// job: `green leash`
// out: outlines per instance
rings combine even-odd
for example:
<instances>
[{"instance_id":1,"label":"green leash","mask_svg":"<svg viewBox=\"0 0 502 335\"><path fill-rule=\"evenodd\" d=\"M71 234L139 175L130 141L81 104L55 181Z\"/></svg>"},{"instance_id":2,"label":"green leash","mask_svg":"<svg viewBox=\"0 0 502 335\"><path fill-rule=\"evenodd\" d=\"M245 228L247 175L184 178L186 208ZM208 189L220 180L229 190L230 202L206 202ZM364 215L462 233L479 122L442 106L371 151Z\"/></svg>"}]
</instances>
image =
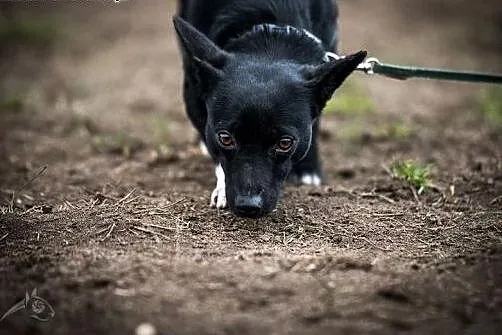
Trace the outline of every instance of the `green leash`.
<instances>
[{"instance_id":1,"label":"green leash","mask_svg":"<svg viewBox=\"0 0 502 335\"><path fill-rule=\"evenodd\" d=\"M443 80L469 82L481 83L502 84L502 75L498 74L464 71L447 70L441 69L426 68L411 66L404 66L382 63L377 58L368 58L358 66L357 70L365 72L367 74L376 74L399 80L406 80L410 78L422 78ZM327 59L340 59L342 57L332 53L327 53L326 55Z\"/></svg>"},{"instance_id":2,"label":"green leash","mask_svg":"<svg viewBox=\"0 0 502 335\"><path fill-rule=\"evenodd\" d=\"M408 66L399 66L390 64L378 63L373 64L373 73L400 80L405 80L411 78L423 78L443 80L456 81L470 82L485 83L502 84L502 75L464 71L445 70L441 69L434 69Z\"/></svg>"}]
</instances>

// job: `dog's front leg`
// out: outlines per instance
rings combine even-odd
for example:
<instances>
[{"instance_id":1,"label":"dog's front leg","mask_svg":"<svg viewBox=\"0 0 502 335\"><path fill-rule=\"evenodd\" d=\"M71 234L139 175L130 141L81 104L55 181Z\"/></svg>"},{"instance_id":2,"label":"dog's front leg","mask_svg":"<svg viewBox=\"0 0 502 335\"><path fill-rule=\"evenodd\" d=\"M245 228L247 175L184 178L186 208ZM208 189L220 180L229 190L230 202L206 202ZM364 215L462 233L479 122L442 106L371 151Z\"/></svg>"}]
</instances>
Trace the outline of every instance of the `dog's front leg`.
<instances>
[{"instance_id":1,"label":"dog's front leg","mask_svg":"<svg viewBox=\"0 0 502 335\"><path fill-rule=\"evenodd\" d=\"M321 166L318 147L318 140L317 140L319 124L317 120L313 127L312 141L311 146L305 158L294 166L289 178L289 180L295 184L300 185L320 186L322 183L322 175Z\"/></svg>"},{"instance_id":2,"label":"dog's front leg","mask_svg":"<svg viewBox=\"0 0 502 335\"><path fill-rule=\"evenodd\" d=\"M215 169L216 179L217 177L217 183L215 188L212 193L210 205L219 209L224 208L227 206L226 192L225 187L226 187L225 180L225 174L221 165L222 164L218 164Z\"/></svg>"}]
</instances>

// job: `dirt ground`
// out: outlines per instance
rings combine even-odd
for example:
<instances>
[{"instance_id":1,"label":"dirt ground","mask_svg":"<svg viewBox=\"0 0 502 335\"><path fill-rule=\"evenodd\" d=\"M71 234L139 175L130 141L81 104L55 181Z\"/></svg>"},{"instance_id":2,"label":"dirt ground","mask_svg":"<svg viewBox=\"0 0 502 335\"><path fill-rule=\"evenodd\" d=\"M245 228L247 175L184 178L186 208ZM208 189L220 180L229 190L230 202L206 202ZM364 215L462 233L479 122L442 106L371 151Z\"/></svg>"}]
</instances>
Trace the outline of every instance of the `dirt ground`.
<instances>
[{"instance_id":1,"label":"dirt ground","mask_svg":"<svg viewBox=\"0 0 502 335\"><path fill-rule=\"evenodd\" d=\"M355 118L345 114L329 114L324 118L322 148L327 184L320 188L287 186L276 213L259 220L238 219L228 212L209 209L208 200L215 182L212 163L198 152L194 132L185 116L180 93L181 67L170 18L174 12L174 1L148 1L96 2L25 8L40 15L51 15L64 24L64 36L55 46L2 48L0 84L3 92L23 92L23 104L0 114L0 316L33 289L55 309L55 317L46 323L34 320L21 311L0 321L0 334L134 334L138 324L151 323L159 334L430 334L496 334L502 326L502 131L487 123L478 110L477 96L489 86L417 80L406 82L355 74L351 80L375 103L375 112ZM501 54L502 6L496 1L340 0L342 53L362 49L389 62L502 72ZM432 165L434 187L416 199L408 185L391 177L386 168L398 157ZM397 122L413 130L409 135L398 138L372 136L380 128ZM344 136L356 124L363 132Z\"/></svg>"}]
</instances>

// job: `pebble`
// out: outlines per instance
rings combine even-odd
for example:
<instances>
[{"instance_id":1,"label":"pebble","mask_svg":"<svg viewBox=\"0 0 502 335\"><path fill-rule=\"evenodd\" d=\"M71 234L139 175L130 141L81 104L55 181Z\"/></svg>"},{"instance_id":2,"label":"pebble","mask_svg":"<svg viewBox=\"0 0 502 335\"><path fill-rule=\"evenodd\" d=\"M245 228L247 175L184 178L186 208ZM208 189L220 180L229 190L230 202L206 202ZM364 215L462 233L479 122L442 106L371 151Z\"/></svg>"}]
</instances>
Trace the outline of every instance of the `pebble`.
<instances>
[{"instance_id":1,"label":"pebble","mask_svg":"<svg viewBox=\"0 0 502 335\"><path fill-rule=\"evenodd\" d=\"M152 324L148 323L142 323L136 328L135 335L156 335L157 333L156 329Z\"/></svg>"}]
</instances>

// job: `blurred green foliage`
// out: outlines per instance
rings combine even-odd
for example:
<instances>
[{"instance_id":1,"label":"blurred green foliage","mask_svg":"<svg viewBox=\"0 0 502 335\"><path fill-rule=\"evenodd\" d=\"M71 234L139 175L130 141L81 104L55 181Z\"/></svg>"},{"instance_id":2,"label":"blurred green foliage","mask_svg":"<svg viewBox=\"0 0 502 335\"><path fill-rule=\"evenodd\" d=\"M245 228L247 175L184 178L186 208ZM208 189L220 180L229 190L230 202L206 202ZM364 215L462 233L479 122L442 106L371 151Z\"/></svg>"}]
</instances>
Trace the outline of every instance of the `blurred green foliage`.
<instances>
[{"instance_id":1,"label":"blurred green foliage","mask_svg":"<svg viewBox=\"0 0 502 335\"><path fill-rule=\"evenodd\" d=\"M502 126L502 87L496 87L489 89L483 91L478 101L480 111L485 119L490 125L497 126Z\"/></svg>"},{"instance_id":2,"label":"blurred green foliage","mask_svg":"<svg viewBox=\"0 0 502 335\"><path fill-rule=\"evenodd\" d=\"M412 160L399 160L392 163L391 170L394 177L405 181L411 185L416 188L418 194L422 193L431 185L431 181L430 172L431 166L423 166L417 163Z\"/></svg>"},{"instance_id":3,"label":"blurred green foliage","mask_svg":"<svg viewBox=\"0 0 502 335\"><path fill-rule=\"evenodd\" d=\"M29 45L46 46L52 44L61 34L60 26L57 21L49 17L29 15L25 13L15 13L10 17L4 17L0 18L0 46L5 44L10 45Z\"/></svg>"},{"instance_id":4,"label":"blurred green foliage","mask_svg":"<svg viewBox=\"0 0 502 335\"><path fill-rule=\"evenodd\" d=\"M334 94L333 98L328 101L323 111L326 114L331 114L335 113L340 115L353 116L362 116L374 113L376 109L375 105L368 94L352 79L348 79Z\"/></svg>"}]
</instances>

